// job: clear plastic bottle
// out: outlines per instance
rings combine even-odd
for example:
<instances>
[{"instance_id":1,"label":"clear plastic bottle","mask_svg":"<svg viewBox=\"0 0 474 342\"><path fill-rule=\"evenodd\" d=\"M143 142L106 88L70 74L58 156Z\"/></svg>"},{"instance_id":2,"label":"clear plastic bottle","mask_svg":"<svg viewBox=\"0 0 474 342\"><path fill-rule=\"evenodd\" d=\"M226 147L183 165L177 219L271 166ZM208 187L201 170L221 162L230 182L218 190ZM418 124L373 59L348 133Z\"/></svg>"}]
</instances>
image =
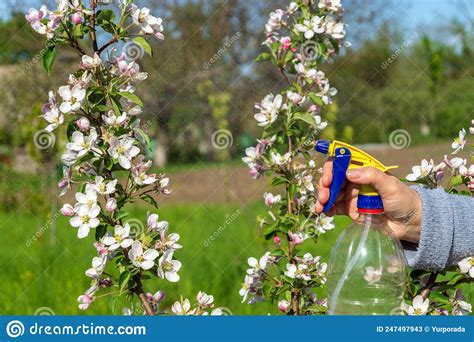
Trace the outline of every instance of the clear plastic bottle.
<instances>
[{"instance_id":1,"label":"clear plastic bottle","mask_svg":"<svg viewBox=\"0 0 474 342\"><path fill-rule=\"evenodd\" d=\"M379 214L366 214L363 225L354 223L343 232L338 239L332 251L328 268L328 283L329 314L342 315L388 315L399 314L406 284L406 274L403 251L400 243L383 223L383 213Z\"/></svg>"}]
</instances>

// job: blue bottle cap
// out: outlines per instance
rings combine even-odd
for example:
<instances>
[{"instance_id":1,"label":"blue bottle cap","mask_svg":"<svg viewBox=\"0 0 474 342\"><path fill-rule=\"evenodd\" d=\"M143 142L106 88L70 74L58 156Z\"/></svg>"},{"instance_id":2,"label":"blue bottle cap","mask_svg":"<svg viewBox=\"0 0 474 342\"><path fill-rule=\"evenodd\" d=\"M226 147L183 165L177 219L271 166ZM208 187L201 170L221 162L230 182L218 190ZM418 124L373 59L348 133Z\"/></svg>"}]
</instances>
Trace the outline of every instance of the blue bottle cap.
<instances>
[{"instance_id":1,"label":"blue bottle cap","mask_svg":"<svg viewBox=\"0 0 474 342\"><path fill-rule=\"evenodd\" d=\"M362 213L370 213L374 214L379 213L383 213L384 209L382 200L380 196L378 195L365 195L359 194L358 196L357 207L359 212Z\"/></svg>"}]
</instances>

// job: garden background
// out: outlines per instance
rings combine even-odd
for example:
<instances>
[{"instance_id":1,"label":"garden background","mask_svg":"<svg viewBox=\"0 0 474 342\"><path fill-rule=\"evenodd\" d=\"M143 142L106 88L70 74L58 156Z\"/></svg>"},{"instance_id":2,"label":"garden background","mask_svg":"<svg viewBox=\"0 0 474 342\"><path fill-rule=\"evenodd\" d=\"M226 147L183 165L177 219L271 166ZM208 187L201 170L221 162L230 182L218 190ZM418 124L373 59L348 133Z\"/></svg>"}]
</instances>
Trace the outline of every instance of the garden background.
<instances>
[{"instance_id":1,"label":"garden background","mask_svg":"<svg viewBox=\"0 0 474 342\"><path fill-rule=\"evenodd\" d=\"M285 83L268 65L254 63L253 58L262 50L263 26L270 12L286 1L219 1L138 1L165 20L165 42L156 42L156 55L142 58L141 65L150 75L147 87L137 89L145 103L143 122L153 138L155 171L170 174L172 194L161 200L159 212L181 236L182 249L176 253L183 264L180 283L167 283L163 289L191 297L200 289L215 296L217 305L227 307L235 314L258 314L275 313L275 308L266 303L253 306L242 304L239 294L248 256L261 255L269 242L265 242L254 217L265 211L261 195L270 188L265 179L252 180L240 159L245 148L252 145L259 132L253 119L254 104L268 93L278 91ZM385 163L401 165L395 174L402 177L424 157L449 155L451 139L474 118L474 4L468 0L436 1L389 1L345 0L348 40L353 44L324 69L332 85L339 89L334 104L321 115L332 124L324 133L327 139L337 138L358 145L377 156ZM86 242L76 239L76 233L59 213L57 182L62 174L58 161L65 141L47 142L50 147L44 150L35 133L44 125L38 116L48 90L63 84L75 61L73 51L62 53L50 78L42 72L41 57L44 40L32 31L23 16L29 7L39 7L39 1L11 1L0 3L0 173L0 233L3 238L0 255L0 271L3 285L0 291L0 314L85 314L76 307L76 298L90 282L84 274L95 251L82 247ZM327 257L333 243L349 220L338 217L336 229L323 235L315 253ZM110 302L99 301L86 314L106 314L111 312ZM134 209L142 218L151 207L138 206ZM114 305L116 315L121 313L121 303ZM69 194L61 202L69 202Z\"/></svg>"}]
</instances>

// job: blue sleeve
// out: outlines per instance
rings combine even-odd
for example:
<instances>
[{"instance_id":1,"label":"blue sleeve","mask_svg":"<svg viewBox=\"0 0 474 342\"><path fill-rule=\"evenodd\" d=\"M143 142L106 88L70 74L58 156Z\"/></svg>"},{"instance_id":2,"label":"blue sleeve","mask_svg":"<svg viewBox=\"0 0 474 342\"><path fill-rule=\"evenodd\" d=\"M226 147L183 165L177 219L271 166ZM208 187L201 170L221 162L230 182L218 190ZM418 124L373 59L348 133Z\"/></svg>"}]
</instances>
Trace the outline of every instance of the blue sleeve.
<instances>
[{"instance_id":1,"label":"blue sleeve","mask_svg":"<svg viewBox=\"0 0 474 342\"><path fill-rule=\"evenodd\" d=\"M407 263L411 268L435 271L439 271L456 263L466 257L474 255L474 198L465 196L451 195L447 193L442 189L429 190L419 186L414 187L419 195L423 203L420 239L418 244L402 241L405 252Z\"/></svg>"}]
</instances>

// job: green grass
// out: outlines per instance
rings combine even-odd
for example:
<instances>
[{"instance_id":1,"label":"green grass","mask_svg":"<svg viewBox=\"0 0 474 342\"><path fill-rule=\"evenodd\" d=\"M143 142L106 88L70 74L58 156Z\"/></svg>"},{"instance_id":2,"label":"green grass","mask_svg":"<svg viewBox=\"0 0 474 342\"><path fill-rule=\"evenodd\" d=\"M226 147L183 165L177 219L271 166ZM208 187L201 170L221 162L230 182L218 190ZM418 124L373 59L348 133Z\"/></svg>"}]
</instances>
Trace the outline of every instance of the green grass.
<instances>
[{"instance_id":1,"label":"green grass","mask_svg":"<svg viewBox=\"0 0 474 342\"><path fill-rule=\"evenodd\" d=\"M83 240L76 239L76 230L69 226L65 218L59 216L56 222L56 240L52 236L53 228L44 220L40 220L25 212L0 213L0 232L3 237L0 258L0 271L3 291L0 291L0 314L33 314L38 308L48 307L58 315L81 314L112 314L111 305L108 296L94 303L88 311L80 311L77 307L76 298L88 288L89 280L83 273L90 265L91 259L95 254L92 235ZM254 204L244 208L236 206L220 205L195 205L164 205L159 211L160 217L170 222L170 230L181 235L180 243L184 246L174 256L184 264L180 272L181 279L178 283L172 284L159 279L146 281L146 290L154 292L160 289L167 291L166 306L178 299L180 295L193 299L199 289L215 296L216 305L229 308L234 314L259 314L276 313L275 306L265 303L250 305L241 303L241 298L238 294L247 266L246 260L250 256L260 256L271 247L272 242L264 241L255 222L255 215L264 213L265 208L260 204ZM338 222L338 228L323 235L316 247L310 240L304 247L326 259L333 243L341 230L348 222L342 217ZM146 208L135 208L133 216L144 220L146 216ZM121 308L127 304L125 300L117 306L116 314L121 314ZM43 231L36 241L27 242L39 231ZM224 224L232 216L237 216L228 225ZM211 236L215 236L213 241L205 243Z\"/></svg>"}]
</instances>

